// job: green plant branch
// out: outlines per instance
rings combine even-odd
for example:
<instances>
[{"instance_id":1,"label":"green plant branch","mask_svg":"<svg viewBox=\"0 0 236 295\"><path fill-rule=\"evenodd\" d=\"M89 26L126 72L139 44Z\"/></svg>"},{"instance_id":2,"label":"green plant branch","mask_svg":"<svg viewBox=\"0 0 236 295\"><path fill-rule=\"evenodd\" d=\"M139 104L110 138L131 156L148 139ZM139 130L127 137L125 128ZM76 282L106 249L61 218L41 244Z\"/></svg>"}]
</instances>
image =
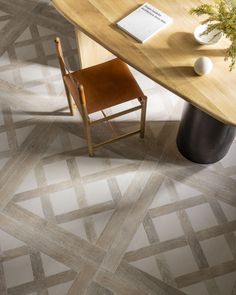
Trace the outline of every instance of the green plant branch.
<instances>
[{"instance_id":1,"label":"green plant branch","mask_svg":"<svg viewBox=\"0 0 236 295\"><path fill-rule=\"evenodd\" d=\"M207 30L202 34L207 34L215 30L222 32L225 36L227 38L231 41L231 45L226 52L225 60L230 60L230 71L232 71L235 66L236 62L236 0L215 0L215 3L213 5L207 4L203 4L197 7L190 10L190 13L198 16L205 15L207 16L207 19L202 22L208 24Z\"/></svg>"}]
</instances>

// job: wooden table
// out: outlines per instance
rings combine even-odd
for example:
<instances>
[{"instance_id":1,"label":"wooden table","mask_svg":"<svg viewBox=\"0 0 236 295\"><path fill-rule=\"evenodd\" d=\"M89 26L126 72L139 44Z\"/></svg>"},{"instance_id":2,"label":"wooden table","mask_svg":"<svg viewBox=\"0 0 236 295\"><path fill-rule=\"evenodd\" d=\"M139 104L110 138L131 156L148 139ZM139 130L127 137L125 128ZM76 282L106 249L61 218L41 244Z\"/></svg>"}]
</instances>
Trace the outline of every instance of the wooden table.
<instances>
[{"instance_id":1,"label":"wooden table","mask_svg":"<svg viewBox=\"0 0 236 295\"><path fill-rule=\"evenodd\" d=\"M163 1L157 0L150 0L149 3L171 16L174 20L173 24L163 30L143 44L139 43L115 26L117 21L145 2L137 0L89 0L51 0L60 13L64 15L75 27L82 68L101 62L110 58L112 53L150 78L181 97L190 103L183 115L177 138L177 145L183 155L193 161L200 163L210 163L218 161L226 154L235 136L236 116L236 93L235 89L236 75L236 70L229 72L228 63L224 62L224 53L229 44L228 40L223 39L215 46L201 46L197 44L193 37L194 28L199 24L199 18L189 15L190 8L195 7L201 3L197 0L167 0ZM211 58L214 64L213 70L209 75L198 77L193 70L193 65L196 59L201 56L207 56Z\"/></svg>"}]
</instances>

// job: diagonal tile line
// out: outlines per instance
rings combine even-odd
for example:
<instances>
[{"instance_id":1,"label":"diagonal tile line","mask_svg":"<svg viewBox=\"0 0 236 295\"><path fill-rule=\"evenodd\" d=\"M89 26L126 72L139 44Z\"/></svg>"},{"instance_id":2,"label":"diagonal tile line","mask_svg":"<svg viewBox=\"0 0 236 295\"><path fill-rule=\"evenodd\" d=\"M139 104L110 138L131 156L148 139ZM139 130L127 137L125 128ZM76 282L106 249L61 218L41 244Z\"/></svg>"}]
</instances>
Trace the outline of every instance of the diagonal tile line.
<instances>
[{"instance_id":1,"label":"diagonal tile line","mask_svg":"<svg viewBox=\"0 0 236 295\"><path fill-rule=\"evenodd\" d=\"M180 210L176 212L177 215L185 235L187 243L190 248L195 261L199 269L209 268L209 264L207 260L207 258L205 254L194 230L191 223L190 219L188 215L184 209ZM210 295L219 295L220 293L219 287L217 285L214 279L213 280L209 280L205 281L205 285ZM172 181L168 180L169 188L171 199L173 201L180 200L178 193Z\"/></svg>"},{"instance_id":2,"label":"diagonal tile line","mask_svg":"<svg viewBox=\"0 0 236 295\"><path fill-rule=\"evenodd\" d=\"M190 285L199 283L200 282L209 280L214 278L218 276L222 276L229 273L234 272L236 271L236 263L233 259L232 261L228 261L218 265L215 265L205 269L201 269L197 271L183 275L180 276L176 278L177 286L178 284L179 288L183 288Z\"/></svg>"},{"instance_id":3,"label":"diagonal tile line","mask_svg":"<svg viewBox=\"0 0 236 295\"><path fill-rule=\"evenodd\" d=\"M15 258L29 254L30 254L30 250L26 245L15 248L3 251L2 252L0 256L0 261L5 262L3 261L8 261Z\"/></svg>"},{"instance_id":4,"label":"diagonal tile line","mask_svg":"<svg viewBox=\"0 0 236 295\"><path fill-rule=\"evenodd\" d=\"M0 48L0 56L7 50L9 46L11 46L14 42L25 30L28 26L29 25L29 21L27 18L23 18L22 20L22 16L18 15L15 15L14 18L9 21L0 31L0 37L1 41Z\"/></svg>"},{"instance_id":5,"label":"diagonal tile line","mask_svg":"<svg viewBox=\"0 0 236 295\"><path fill-rule=\"evenodd\" d=\"M124 261L122 261L116 272L116 275L120 278L128 282L132 282L132 284L145 291L150 295L184 295L185 293L167 284L161 280L150 275L149 274L142 271L129 264Z\"/></svg>"},{"instance_id":6,"label":"diagonal tile line","mask_svg":"<svg viewBox=\"0 0 236 295\"><path fill-rule=\"evenodd\" d=\"M55 223L55 218L52 206L50 199L50 193L40 194L40 200L44 216L45 216L45 219ZM35 167L34 172L35 170L35 176L38 187L44 186L47 185L47 181L45 173L44 168L41 162L39 162Z\"/></svg>"},{"instance_id":7,"label":"diagonal tile line","mask_svg":"<svg viewBox=\"0 0 236 295\"><path fill-rule=\"evenodd\" d=\"M0 204L0 211L4 208L12 198L17 188L23 180L27 174L34 166L40 159L46 150L49 144L54 138L56 134L55 129L53 123L49 123L47 124L43 124L36 126L22 145L21 150L17 153L10 159L9 159L5 165L6 168L0 172L0 197L1 195Z\"/></svg>"},{"instance_id":8,"label":"diagonal tile line","mask_svg":"<svg viewBox=\"0 0 236 295\"><path fill-rule=\"evenodd\" d=\"M1 5L5 6L9 5L13 5L13 12L14 10L13 18L1 29L0 34L1 43L0 48L0 57L8 48L8 47L12 45L15 41L25 30L31 23L33 19L29 17L24 17L24 15L23 15L25 10L20 6L21 13L20 14L18 10L17 12L17 7L15 3L14 2L14 6L9 0L7 5L6 1L4 1L0 0ZM30 11L31 9L33 13L39 11L39 4L38 6L36 2L32 5L28 5ZM12 10L9 11L12 12Z\"/></svg>"},{"instance_id":9,"label":"diagonal tile line","mask_svg":"<svg viewBox=\"0 0 236 295\"><path fill-rule=\"evenodd\" d=\"M46 27L59 33L63 35L68 36L74 37L74 31L73 26L54 10L53 6L49 6L49 1L41 1L37 3L33 3L29 5L29 2L23 4L14 2L15 1L10 1L0 0L1 8L4 11L10 14L17 15L17 14L21 15L22 19L28 19L32 21L36 24Z\"/></svg>"},{"instance_id":10,"label":"diagonal tile line","mask_svg":"<svg viewBox=\"0 0 236 295\"><path fill-rule=\"evenodd\" d=\"M31 114L35 114L34 118L33 123L37 123L40 118L40 113L48 113L47 119L51 119L51 117L57 115L61 110L58 109L62 107L64 111L65 103L65 99L63 96L47 95L35 93L21 87L0 79L0 88L1 86L0 99L1 101L9 106L15 108L17 105L17 110L20 114L24 114L28 112ZM58 117L57 119L57 126L60 126L61 123ZM49 99L52 103L50 108L49 103ZM61 119L65 125L65 120ZM57 110L55 110L55 105L57 106ZM46 112L42 112L42 110L47 110Z\"/></svg>"},{"instance_id":11,"label":"diagonal tile line","mask_svg":"<svg viewBox=\"0 0 236 295\"><path fill-rule=\"evenodd\" d=\"M5 279L3 264L3 262L0 258L0 294L3 295L8 295L7 290L6 277ZM2 256L2 250L0 247L0 256Z\"/></svg>"},{"instance_id":12,"label":"diagonal tile line","mask_svg":"<svg viewBox=\"0 0 236 295\"><path fill-rule=\"evenodd\" d=\"M29 235L32 235L33 230L35 235L35 230L36 224L34 223L35 219L30 219L30 217L28 215L26 219L26 225L25 223L23 227L21 223L20 229L21 228L25 230L29 224L29 222L31 227L32 225L32 228L30 232L29 231ZM7 209L7 213L11 212L12 216L13 217L15 218L17 214L16 213L14 209L12 213L11 209L9 212L9 208L11 206L8 206L8 208L4 211L5 213ZM63 240L69 240L69 243L67 246L75 244L76 246L76 243L70 239L68 239L68 236L66 236L66 239L60 239L60 241ZM51 232L46 230L44 233L45 234L44 237L48 237L48 235L51 236L51 234L55 234ZM43 225L42 225L38 228L40 229L40 233L45 229ZM11 235L12 233L15 237L18 233L18 231L11 231ZM56 254L49 253L49 256L55 257ZM53 240L54 242L54 240L57 235L53 235L52 241ZM20 216L18 216L22 222L22 217L20 213ZM78 251L78 247L76 247L76 251ZM58 256L56 256L56 260L58 260ZM21 236L24 236L22 232ZM39 240L42 240L42 237L40 236L41 239ZM7 229L4 226L5 230ZM30 241L27 242L30 244ZM78 268L76 269L78 272ZM42 252L45 252L45 248L44 251ZM76 264L77 266L78 267L78 264ZM20 209L18 208L17 208L18 210ZM58 234L58 233L59 232L55 233ZM36 245L34 244L33 244L34 246ZM78 262L78 260L75 261ZM32 239L31 242L32 244ZM82 260L81 263L83 262ZM46 244L48 244L47 242ZM48 253L47 251L46 253ZM8 229L9 231L9 228ZM50 241L51 243L51 240ZM92 266L91 267L92 269Z\"/></svg>"},{"instance_id":13,"label":"diagonal tile line","mask_svg":"<svg viewBox=\"0 0 236 295\"><path fill-rule=\"evenodd\" d=\"M34 282L39 290L44 294L46 295L46 290L45 277L46 279L44 271L41 257L40 252L36 251L38 250L30 249L30 257L32 269L33 276L34 278Z\"/></svg>"},{"instance_id":14,"label":"diagonal tile line","mask_svg":"<svg viewBox=\"0 0 236 295\"><path fill-rule=\"evenodd\" d=\"M163 281L164 282L174 287L176 287L176 282L175 284L174 276L168 264L164 255L160 254L160 255L154 257L154 260L159 270L161 277ZM146 233L147 238L150 244L151 245L160 242L160 239L158 233L156 229L153 221L148 212L145 217L143 221L143 227Z\"/></svg>"},{"instance_id":15,"label":"diagonal tile line","mask_svg":"<svg viewBox=\"0 0 236 295\"><path fill-rule=\"evenodd\" d=\"M124 295L128 295L126 294L133 295L146 295L151 294L141 289L143 288L136 288L138 287L131 282L133 281L128 281L128 282L121 278L117 276L115 280L114 281L114 276L113 274L109 272L104 270L100 270L97 275L95 281L103 286L108 289L113 291L115 294ZM72 295L76 294L78 295L81 293L75 293ZM73 294L68 293L68 295L71 295Z\"/></svg>"},{"instance_id":16,"label":"diagonal tile line","mask_svg":"<svg viewBox=\"0 0 236 295\"><path fill-rule=\"evenodd\" d=\"M19 14L23 15L28 11L34 8L37 4L38 3L33 3L28 1L27 3L22 3L22 1L14 1L10 0L6 1L4 0L0 0L0 5L1 11L3 11L9 15L11 17L17 15L15 14ZM27 6L27 10L26 8Z\"/></svg>"},{"instance_id":17,"label":"diagonal tile line","mask_svg":"<svg viewBox=\"0 0 236 295\"><path fill-rule=\"evenodd\" d=\"M139 260L162 253L164 253L170 250L173 250L177 248L187 246L188 244L186 240L186 237L184 235L177 238L171 239L163 242L159 242L151 244L152 245L145 246L136 250L130 251L125 254L124 260L127 262L131 262ZM236 231L236 221L232 221L224 224L214 226L195 232L196 236L199 241L204 241L209 239Z\"/></svg>"},{"instance_id":18,"label":"diagonal tile line","mask_svg":"<svg viewBox=\"0 0 236 295\"><path fill-rule=\"evenodd\" d=\"M227 178L227 182L230 185L231 189L227 189L222 185L218 184L219 175L218 175L213 172L207 171L202 176L200 172L193 176L193 171L187 167L180 167L170 164L167 166L162 168L160 172L165 175L171 179L181 182L187 185L197 189L197 190L205 195L214 197L235 207L236 207L236 203L235 196L236 185L235 180ZM208 181L208 174L211 179L211 182Z\"/></svg>"},{"instance_id":19,"label":"diagonal tile line","mask_svg":"<svg viewBox=\"0 0 236 295\"><path fill-rule=\"evenodd\" d=\"M132 204L140 197L140 193L151 174L146 174L149 168L157 167L151 162L143 161L140 165L133 180L128 188L126 192L118 204L117 207L96 244L98 246L107 251L111 247L116 236L116 232L122 228L123 222L129 213L132 207ZM85 294L86 290L91 282L98 271L98 268L95 270L87 266L77 277L70 289L67 295L78 294ZM85 279L84 273L87 275Z\"/></svg>"},{"instance_id":20,"label":"diagonal tile line","mask_svg":"<svg viewBox=\"0 0 236 295\"><path fill-rule=\"evenodd\" d=\"M94 281L111 290L116 294L121 294L128 295L132 294L136 295L138 294L142 295L146 294L151 295L184 295L184 293L168 285L160 280L149 275L126 263L127 262L122 262L115 273L111 273L108 271L100 269L96 276ZM81 294L76 292L72 295L79 295Z\"/></svg>"},{"instance_id":21,"label":"diagonal tile line","mask_svg":"<svg viewBox=\"0 0 236 295\"><path fill-rule=\"evenodd\" d=\"M50 256L56 260L68 266L75 271L80 271L80 265L84 264L84 259L77 253L71 253L64 244L59 238L55 239L50 237L50 233L46 235L40 231L40 228L36 229L34 225L27 220L28 217L32 218L29 213L21 208L17 208L15 204L9 204L7 210L5 209L4 213L0 213L0 225L1 229L26 243L31 247ZM41 219L41 228L45 228L52 232L50 228L50 224L44 225L45 221ZM19 212L17 214L15 209Z\"/></svg>"},{"instance_id":22,"label":"diagonal tile line","mask_svg":"<svg viewBox=\"0 0 236 295\"><path fill-rule=\"evenodd\" d=\"M13 203L9 203L2 214L0 212L0 226L3 230L28 244L35 249L48 255L69 267L76 272L84 273L87 279L86 273L84 272L85 268L89 266L89 273L91 273L91 269L97 269L104 255L104 251L73 235L61 229L57 226L48 222L41 218L18 206ZM115 274L105 271L105 273L109 275L110 282L114 288L118 287L122 288L122 282L125 280L120 278ZM101 270L100 275L96 278L96 282L105 287L103 278L104 270ZM129 284L127 288L133 292L127 294L134 294L137 290L134 286L136 285L131 282L136 280L134 276L133 279ZM142 295L155 294L146 292L142 289L142 283L138 289L143 293L136 293ZM149 280L146 279L145 287ZM84 293L76 293L81 295ZM183 293L175 293L179 295ZM167 295L169 293L162 293Z\"/></svg>"},{"instance_id":23,"label":"diagonal tile line","mask_svg":"<svg viewBox=\"0 0 236 295\"><path fill-rule=\"evenodd\" d=\"M18 147L18 145L16 135L16 131L15 131L13 119L11 109L9 106L3 105L2 108L3 115L4 121L4 126L6 131L8 143L9 148L12 154L13 154L17 151Z\"/></svg>"},{"instance_id":24,"label":"diagonal tile line","mask_svg":"<svg viewBox=\"0 0 236 295\"><path fill-rule=\"evenodd\" d=\"M18 193L14 195L13 200L15 202L20 202L26 200L28 200L39 197L41 195L47 193L53 193L73 187L72 186L72 182L71 180L68 180L64 181L34 189L29 190L24 192ZM95 173L90 175L86 175L81 177L81 181L85 184L86 183L90 183L105 179L106 179L112 174L113 176L117 176L125 174L131 172L135 172L138 168L139 164L135 163L133 164L122 165L122 166L109 169L103 172ZM92 209L93 208L87 207L89 208L84 208L85 211ZM63 214L58 216L59 220L61 217L63 220ZM68 156L67 160L68 160L73 157L72 156ZM60 156L57 160L61 160ZM79 213L80 209L79 211L78 209L78 215ZM80 154L77 155L80 156Z\"/></svg>"},{"instance_id":25,"label":"diagonal tile line","mask_svg":"<svg viewBox=\"0 0 236 295\"><path fill-rule=\"evenodd\" d=\"M232 291L230 295L236 295L236 280L235 280Z\"/></svg>"},{"instance_id":26,"label":"diagonal tile line","mask_svg":"<svg viewBox=\"0 0 236 295\"><path fill-rule=\"evenodd\" d=\"M76 197L76 200L79 208L86 208L88 205L86 198L86 195L83 183L81 180L80 173L77 164L76 160L75 158L66 161L72 183ZM86 235L89 242L93 243L96 241L97 237L94 221L92 216L88 216L88 217L83 218L83 222L85 230ZM61 143L64 150L68 148L72 149L72 145L69 137L67 133L63 133L61 137Z\"/></svg>"},{"instance_id":27,"label":"diagonal tile line","mask_svg":"<svg viewBox=\"0 0 236 295\"><path fill-rule=\"evenodd\" d=\"M55 224L49 221L47 221L32 213L27 210L22 208L14 203L10 202L4 209L3 213L13 220L16 224L29 232L34 232L34 236L42 239L42 243L46 244L46 240L54 241L53 244L59 248L63 248L69 255L77 257L81 257L82 260L86 260L91 263L99 265L104 257L104 251L100 248L91 244L87 241L79 237L74 235ZM33 247L37 249L35 243ZM34 243L29 240L30 244ZM23 236L26 237L25 233Z\"/></svg>"},{"instance_id":28,"label":"diagonal tile line","mask_svg":"<svg viewBox=\"0 0 236 295\"><path fill-rule=\"evenodd\" d=\"M93 274L94 276L94 280L101 283L103 282L102 277L109 275L110 279L111 277L110 273L114 273L119 265L129 243L147 212L148 208L164 178L164 177L155 172L158 164L144 163L142 169L149 172L146 180L143 179L144 182L141 187L145 184L144 189L140 189L139 186L143 175L135 178L132 183L133 183L127 191L124 198L120 203L120 213L123 213L125 206L131 204L130 209L126 212L125 216L121 215L118 220L115 214L113 217L114 218L108 225L112 224L112 228L117 225L121 224L120 230L115 231L116 235L112 237L115 233L110 230L110 225L105 230L106 234L104 235L107 239L102 239L97 243L108 251L101 266L97 272L93 269L91 270L88 266L83 270L82 274L79 274L67 295L83 294L86 289L91 282ZM133 199L138 197L135 203ZM85 278L84 272L88 274ZM112 286L116 288L113 284L115 282L112 282ZM138 294L138 290L135 290L136 294ZM87 283L85 286L85 280L86 279Z\"/></svg>"},{"instance_id":29,"label":"diagonal tile line","mask_svg":"<svg viewBox=\"0 0 236 295\"><path fill-rule=\"evenodd\" d=\"M228 221L222 208L220 204L216 199L208 197L208 202L217 220L219 225L222 225L227 223ZM232 255L236 261L236 238L233 232L228 232L230 233L225 232L224 235L225 238L230 250L231 250Z\"/></svg>"},{"instance_id":30,"label":"diagonal tile line","mask_svg":"<svg viewBox=\"0 0 236 295\"><path fill-rule=\"evenodd\" d=\"M38 4L34 7L29 6L29 10L27 11L21 7L16 7L14 2L14 10L15 14L14 14L12 19L1 29L0 34L1 41L0 50L0 56L6 51L25 30L32 22L38 22L45 26L45 23L48 23L51 29L54 29L63 33L67 32L67 35L73 32L72 26L67 23L62 17L55 21L54 18L50 18L50 16L44 16L40 13L47 7L47 4L43 3ZM6 2L2 2L3 5L7 5ZM12 12L12 7L10 7L10 12ZM11 3L7 3L11 5L9 6L13 5Z\"/></svg>"},{"instance_id":31,"label":"diagonal tile line","mask_svg":"<svg viewBox=\"0 0 236 295\"><path fill-rule=\"evenodd\" d=\"M145 194L142 195L143 190L148 187L147 183L151 185L150 196L151 200L154 196L152 184L153 178L154 180L157 175L161 185L163 177L155 173L159 165L159 161L155 161L151 158L146 157L146 159L141 162L134 178L124 195L118 204L116 209L97 242L97 245L107 251L107 252L102 265L109 270L115 271L125 253L127 242L123 240L124 244L120 253L118 240L124 235L127 230L125 220L128 219L136 214L137 222L143 222L139 218L139 214L146 213L148 206L139 212L140 208L135 204L140 198L140 202L143 206L143 202L149 204L150 200L148 197L145 202ZM79 274L73 284L69 291L68 295L80 294L82 295L80 288L83 282L83 289L85 289L85 279L83 275ZM169 143L173 141L172 133L176 131L172 128L168 135L168 139L165 144L160 147L161 152L159 158L160 160L164 161L170 151L173 147L173 144L169 149ZM99 275L99 269L97 273L93 272L87 276L87 288L91 282L91 275ZM136 231L136 223L132 229L131 239ZM164 128L169 128L168 123ZM134 224L132 220L130 224Z\"/></svg>"},{"instance_id":32,"label":"diagonal tile line","mask_svg":"<svg viewBox=\"0 0 236 295\"><path fill-rule=\"evenodd\" d=\"M113 295L115 294L111 291L102 287L97 283L93 282L89 287L88 292L87 290L87 295Z\"/></svg>"},{"instance_id":33,"label":"diagonal tile line","mask_svg":"<svg viewBox=\"0 0 236 295\"><path fill-rule=\"evenodd\" d=\"M51 287L54 287L61 284L69 282L74 279L76 272L71 270L67 271L61 272L60 273L46 277L44 281L42 283L44 284L45 288L46 289L42 290L42 287L34 280L30 282L24 283L20 285L11 287L7 289L7 295L31 294L49 295L47 289ZM34 292L36 293L31 293Z\"/></svg>"},{"instance_id":34,"label":"diagonal tile line","mask_svg":"<svg viewBox=\"0 0 236 295\"><path fill-rule=\"evenodd\" d=\"M147 182L145 187L142 192L140 197L134 204L134 205L127 216L123 222L121 229L117 233L115 239L107 253L102 265L103 268L111 272L115 272L121 261L124 255L126 250L138 228L142 222L154 198L164 179L164 176L159 175L157 171L156 172L157 165L153 167L155 170L150 169L151 175Z\"/></svg>"}]
</instances>

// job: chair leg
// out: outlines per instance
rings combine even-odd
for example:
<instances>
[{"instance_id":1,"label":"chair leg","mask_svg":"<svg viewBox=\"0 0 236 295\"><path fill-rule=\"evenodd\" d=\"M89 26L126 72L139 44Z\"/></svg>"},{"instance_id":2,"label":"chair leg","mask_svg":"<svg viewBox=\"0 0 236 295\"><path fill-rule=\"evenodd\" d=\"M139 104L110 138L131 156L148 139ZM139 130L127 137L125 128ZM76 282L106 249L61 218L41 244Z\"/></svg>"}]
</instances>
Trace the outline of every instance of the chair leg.
<instances>
[{"instance_id":1,"label":"chair leg","mask_svg":"<svg viewBox=\"0 0 236 295\"><path fill-rule=\"evenodd\" d=\"M73 100L67 87L65 83L64 84L66 94L69 107L71 116L74 116L75 115L75 111L73 107Z\"/></svg>"},{"instance_id":2,"label":"chair leg","mask_svg":"<svg viewBox=\"0 0 236 295\"><path fill-rule=\"evenodd\" d=\"M141 99L142 108L141 111L141 121L140 134L140 138L144 138L145 131L146 115L147 98L146 96L142 98Z\"/></svg>"},{"instance_id":3,"label":"chair leg","mask_svg":"<svg viewBox=\"0 0 236 295\"><path fill-rule=\"evenodd\" d=\"M86 136L88 147L89 156L92 157L94 156L94 151L92 142L91 131L91 127L88 122L85 122L85 128Z\"/></svg>"}]
</instances>

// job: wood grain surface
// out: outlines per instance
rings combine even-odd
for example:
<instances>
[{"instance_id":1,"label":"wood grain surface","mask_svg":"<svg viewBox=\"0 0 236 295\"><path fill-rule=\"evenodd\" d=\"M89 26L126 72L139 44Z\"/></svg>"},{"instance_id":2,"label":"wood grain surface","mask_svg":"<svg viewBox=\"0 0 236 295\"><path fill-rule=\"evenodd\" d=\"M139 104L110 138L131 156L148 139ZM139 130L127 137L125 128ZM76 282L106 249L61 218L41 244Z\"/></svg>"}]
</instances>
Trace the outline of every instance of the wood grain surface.
<instances>
[{"instance_id":1,"label":"wood grain surface","mask_svg":"<svg viewBox=\"0 0 236 295\"><path fill-rule=\"evenodd\" d=\"M223 39L216 45L206 46L198 45L193 37L194 28L199 24L199 19L189 14L189 9L198 5L203 1L192 0L190 1L174 0L159 1L157 0L150 0L149 3L155 6L169 15L174 19L174 23L159 33L143 44L139 43L116 27L116 22L143 3L141 0L122 0L118 1L106 0L102 1L96 0L85 1L71 0L51 0L55 7L71 22L84 33L114 54L150 78L181 97L222 122L227 124L236 125L236 94L235 89L236 71L229 72L228 63L224 61L225 50L229 44L228 40ZM196 59L201 56L207 56L211 58L214 64L213 71L208 75L199 77L194 73L193 66Z\"/></svg>"}]
</instances>

